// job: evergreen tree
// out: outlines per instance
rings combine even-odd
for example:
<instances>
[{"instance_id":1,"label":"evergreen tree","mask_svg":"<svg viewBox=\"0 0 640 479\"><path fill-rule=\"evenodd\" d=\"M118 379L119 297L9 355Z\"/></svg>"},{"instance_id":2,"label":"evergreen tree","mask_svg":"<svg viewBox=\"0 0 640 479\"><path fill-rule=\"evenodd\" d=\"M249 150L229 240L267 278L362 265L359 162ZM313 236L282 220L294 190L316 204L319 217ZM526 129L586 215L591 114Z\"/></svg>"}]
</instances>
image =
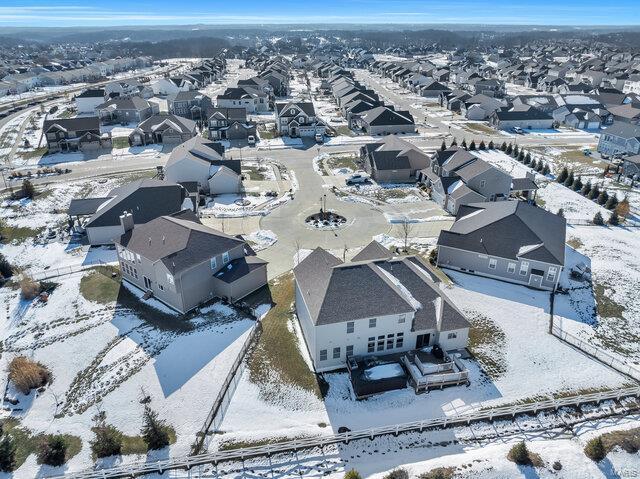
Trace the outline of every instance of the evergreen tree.
<instances>
[{"instance_id":1,"label":"evergreen tree","mask_svg":"<svg viewBox=\"0 0 640 479\"><path fill-rule=\"evenodd\" d=\"M148 404L146 404L143 416L143 426L141 432L141 434L149 450L154 450L161 449L169 445L169 438L166 423L158 418L158 413L152 410Z\"/></svg>"},{"instance_id":2,"label":"evergreen tree","mask_svg":"<svg viewBox=\"0 0 640 479\"><path fill-rule=\"evenodd\" d=\"M16 461L15 456L17 447L15 442L13 438L10 434L4 434L0 440L0 470L4 472L10 472L14 470Z\"/></svg>"},{"instance_id":3,"label":"evergreen tree","mask_svg":"<svg viewBox=\"0 0 640 479\"><path fill-rule=\"evenodd\" d=\"M605 205L609 198L608 192L606 190L602 190L597 199L598 204L601 205Z\"/></svg>"},{"instance_id":4,"label":"evergreen tree","mask_svg":"<svg viewBox=\"0 0 640 479\"><path fill-rule=\"evenodd\" d=\"M588 182L584 184L580 192L583 196L588 197L589 193L590 194L592 187L590 181L586 181Z\"/></svg>"},{"instance_id":5,"label":"evergreen tree","mask_svg":"<svg viewBox=\"0 0 640 479\"><path fill-rule=\"evenodd\" d=\"M508 454L508 458L515 463L519 465L529 465L531 461L529 452L527 446L523 440L512 447Z\"/></svg>"},{"instance_id":6,"label":"evergreen tree","mask_svg":"<svg viewBox=\"0 0 640 479\"><path fill-rule=\"evenodd\" d=\"M523 164L526 157L524 150L525 149L521 149L518 155L517 160Z\"/></svg>"},{"instance_id":7,"label":"evergreen tree","mask_svg":"<svg viewBox=\"0 0 640 479\"><path fill-rule=\"evenodd\" d=\"M457 146L457 139L454 137L450 146L453 147Z\"/></svg>"},{"instance_id":8,"label":"evergreen tree","mask_svg":"<svg viewBox=\"0 0 640 479\"><path fill-rule=\"evenodd\" d=\"M557 178L557 182L560 183L564 183L567 178L569 173L567 168L565 165L561 171Z\"/></svg>"},{"instance_id":9,"label":"evergreen tree","mask_svg":"<svg viewBox=\"0 0 640 479\"><path fill-rule=\"evenodd\" d=\"M589 193L588 198L592 200L596 200L599 196L600 194L600 190L598 185L596 184L594 185L593 185L590 192Z\"/></svg>"},{"instance_id":10,"label":"evergreen tree","mask_svg":"<svg viewBox=\"0 0 640 479\"><path fill-rule=\"evenodd\" d=\"M355 469L351 469L344 474L344 479L362 479L362 477Z\"/></svg>"},{"instance_id":11,"label":"evergreen tree","mask_svg":"<svg viewBox=\"0 0 640 479\"><path fill-rule=\"evenodd\" d=\"M564 182L563 181L564 186L570 187L573 183L575 179L573 170L571 170L568 175Z\"/></svg>"},{"instance_id":12,"label":"evergreen tree","mask_svg":"<svg viewBox=\"0 0 640 479\"><path fill-rule=\"evenodd\" d=\"M596 462L600 462L606 457L607 453L601 438L599 436L588 441L584 449L585 455L591 459Z\"/></svg>"},{"instance_id":13,"label":"evergreen tree","mask_svg":"<svg viewBox=\"0 0 640 479\"><path fill-rule=\"evenodd\" d=\"M464 137L461 144L461 147L465 149L465 150L468 149L467 145L466 140Z\"/></svg>"},{"instance_id":14,"label":"evergreen tree","mask_svg":"<svg viewBox=\"0 0 640 479\"><path fill-rule=\"evenodd\" d=\"M538 172L542 172L544 168L544 165L542 159L540 159L537 164L536 168L534 169Z\"/></svg>"},{"instance_id":15,"label":"evergreen tree","mask_svg":"<svg viewBox=\"0 0 640 479\"><path fill-rule=\"evenodd\" d=\"M516 158L518 157L519 153L519 148L517 144L516 144L513 149L512 154L513 157Z\"/></svg>"},{"instance_id":16,"label":"evergreen tree","mask_svg":"<svg viewBox=\"0 0 640 479\"><path fill-rule=\"evenodd\" d=\"M469 146L469 150L471 151L475 151L476 149L476 145L475 140L472 140Z\"/></svg>"},{"instance_id":17,"label":"evergreen tree","mask_svg":"<svg viewBox=\"0 0 640 479\"><path fill-rule=\"evenodd\" d=\"M0 278L2 278L6 279L10 278L13 274L12 266L11 265L2 253L0 253Z\"/></svg>"},{"instance_id":18,"label":"evergreen tree","mask_svg":"<svg viewBox=\"0 0 640 479\"><path fill-rule=\"evenodd\" d=\"M510 142L509 144L506 148L505 152L507 155L511 155L513 152L513 146Z\"/></svg>"},{"instance_id":19,"label":"evergreen tree","mask_svg":"<svg viewBox=\"0 0 640 479\"><path fill-rule=\"evenodd\" d=\"M596 225L604 225L604 221L602 216L600 212L598 210L594 216L593 220L593 224Z\"/></svg>"},{"instance_id":20,"label":"evergreen tree","mask_svg":"<svg viewBox=\"0 0 640 479\"><path fill-rule=\"evenodd\" d=\"M495 149L495 146L492 140L491 139L488 145L488 149L491 150Z\"/></svg>"},{"instance_id":21,"label":"evergreen tree","mask_svg":"<svg viewBox=\"0 0 640 479\"><path fill-rule=\"evenodd\" d=\"M550 172L550 168L547 162L546 164L545 162L542 172L544 175L548 175Z\"/></svg>"},{"instance_id":22,"label":"evergreen tree","mask_svg":"<svg viewBox=\"0 0 640 479\"><path fill-rule=\"evenodd\" d=\"M583 185L582 181L580 176L577 176L573 182L571 186L571 187L574 191L578 192L582 189Z\"/></svg>"},{"instance_id":23,"label":"evergreen tree","mask_svg":"<svg viewBox=\"0 0 640 479\"><path fill-rule=\"evenodd\" d=\"M482 139L479 145L479 148L478 149L482 151L485 150L486 150L486 146L484 141Z\"/></svg>"},{"instance_id":24,"label":"evergreen tree","mask_svg":"<svg viewBox=\"0 0 640 479\"><path fill-rule=\"evenodd\" d=\"M500 148L501 151L506 152L506 151L508 147L506 143L507 142L503 142Z\"/></svg>"},{"instance_id":25,"label":"evergreen tree","mask_svg":"<svg viewBox=\"0 0 640 479\"><path fill-rule=\"evenodd\" d=\"M98 458L102 458L121 454L123 438L123 434L114 427L114 426L106 424L106 416L103 411L94 416L93 418L95 425L92 429L95 435L94 440L90 441L90 447L93 454Z\"/></svg>"},{"instance_id":26,"label":"evergreen tree","mask_svg":"<svg viewBox=\"0 0 640 479\"><path fill-rule=\"evenodd\" d=\"M62 466L66 461L66 456L67 446L63 436L61 435L53 435L44 439L40 445L37 456L38 463L53 466Z\"/></svg>"},{"instance_id":27,"label":"evergreen tree","mask_svg":"<svg viewBox=\"0 0 640 479\"><path fill-rule=\"evenodd\" d=\"M21 188L21 193L23 198L27 198L31 199L34 197L35 193L35 189L33 185L29 179L24 179Z\"/></svg>"},{"instance_id":28,"label":"evergreen tree","mask_svg":"<svg viewBox=\"0 0 640 479\"><path fill-rule=\"evenodd\" d=\"M533 169L535 170L536 166L537 168L537 163L535 159L533 159L529 164L528 166Z\"/></svg>"},{"instance_id":29,"label":"evergreen tree","mask_svg":"<svg viewBox=\"0 0 640 479\"><path fill-rule=\"evenodd\" d=\"M564 213L564 209L563 208L559 208L557 212L557 216L564 218L565 217Z\"/></svg>"},{"instance_id":30,"label":"evergreen tree","mask_svg":"<svg viewBox=\"0 0 640 479\"><path fill-rule=\"evenodd\" d=\"M614 226L618 226L620 222L619 218L615 212L616 211L614 211L609 218L608 223L610 225Z\"/></svg>"},{"instance_id":31,"label":"evergreen tree","mask_svg":"<svg viewBox=\"0 0 640 479\"><path fill-rule=\"evenodd\" d=\"M605 208L609 210L615 210L618 204L618 202L616 194L611 194L605 205Z\"/></svg>"},{"instance_id":32,"label":"evergreen tree","mask_svg":"<svg viewBox=\"0 0 640 479\"><path fill-rule=\"evenodd\" d=\"M447 149L446 143L443 139L440 149L442 151L443 151Z\"/></svg>"},{"instance_id":33,"label":"evergreen tree","mask_svg":"<svg viewBox=\"0 0 640 479\"><path fill-rule=\"evenodd\" d=\"M526 165L530 164L532 160L532 154L531 156L530 152L527 152L524 159L523 163Z\"/></svg>"}]
</instances>

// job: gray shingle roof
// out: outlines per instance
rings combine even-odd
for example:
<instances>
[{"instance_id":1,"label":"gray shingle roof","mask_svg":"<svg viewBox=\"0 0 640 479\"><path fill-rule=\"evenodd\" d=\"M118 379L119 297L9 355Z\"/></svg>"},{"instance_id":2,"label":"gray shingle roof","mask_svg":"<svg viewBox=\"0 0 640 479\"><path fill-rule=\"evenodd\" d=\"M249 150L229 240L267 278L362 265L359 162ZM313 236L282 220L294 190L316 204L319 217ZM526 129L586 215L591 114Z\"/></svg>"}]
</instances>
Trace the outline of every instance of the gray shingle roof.
<instances>
[{"instance_id":1,"label":"gray shingle roof","mask_svg":"<svg viewBox=\"0 0 640 479\"><path fill-rule=\"evenodd\" d=\"M501 201L499 202L476 203L459 207L456 220L449 231L441 231L438 241L438 246L445 246L510 259L530 259L560 265L564 265L566 230L566 220L545 210L521 201Z\"/></svg>"},{"instance_id":2,"label":"gray shingle roof","mask_svg":"<svg viewBox=\"0 0 640 479\"><path fill-rule=\"evenodd\" d=\"M376 259L380 259L391 258L392 256L391 252L386 248L382 246L378 241L372 241L367 245L357 254L351 260L355 262Z\"/></svg>"}]
</instances>

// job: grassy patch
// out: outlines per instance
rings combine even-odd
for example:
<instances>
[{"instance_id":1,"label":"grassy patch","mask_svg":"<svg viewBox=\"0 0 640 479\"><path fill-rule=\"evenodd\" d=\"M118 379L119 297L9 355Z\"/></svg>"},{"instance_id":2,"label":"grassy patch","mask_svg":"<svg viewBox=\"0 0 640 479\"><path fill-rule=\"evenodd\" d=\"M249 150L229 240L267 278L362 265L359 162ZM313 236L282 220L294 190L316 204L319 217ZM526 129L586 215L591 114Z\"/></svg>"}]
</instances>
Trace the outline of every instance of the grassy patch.
<instances>
[{"instance_id":1,"label":"grassy patch","mask_svg":"<svg viewBox=\"0 0 640 479\"><path fill-rule=\"evenodd\" d=\"M472 132L476 132L481 134L494 135L496 134L496 130L485 124L481 123L463 123L464 127ZM476 140L476 144L479 145L479 140Z\"/></svg>"},{"instance_id":2,"label":"grassy patch","mask_svg":"<svg viewBox=\"0 0 640 479\"><path fill-rule=\"evenodd\" d=\"M49 435L39 434L34 434L26 428L20 426L19 421L10 417L2 423L2 428L4 433L8 433L14 438L16 445L16 469L22 465L29 455L36 453L41 442L47 439ZM66 434L63 437L67 447L66 456L66 462L79 453L82 447L82 442L79 437Z\"/></svg>"},{"instance_id":3,"label":"grassy patch","mask_svg":"<svg viewBox=\"0 0 640 479\"><path fill-rule=\"evenodd\" d=\"M360 167L356 161L356 158L352 156L347 156L342 155L338 156L330 156L326 161L328 168L333 169L344 168L348 168L354 171L358 170Z\"/></svg>"},{"instance_id":4,"label":"grassy patch","mask_svg":"<svg viewBox=\"0 0 640 479\"><path fill-rule=\"evenodd\" d=\"M15 227L9 226L1 220L0 223L0 242L5 243L22 243L28 239L37 237L42 232L44 228Z\"/></svg>"},{"instance_id":5,"label":"grassy patch","mask_svg":"<svg viewBox=\"0 0 640 479\"><path fill-rule=\"evenodd\" d=\"M115 277L110 276L113 272L117 272L116 268L106 267L99 267L82 277L80 283L80 292L85 299L102 304L107 304L115 302L118 297L121 285L119 275Z\"/></svg>"},{"instance_id":6,"label":"grassy patch","mask_svg":"<svg viewBox=\"0 0 640 479\"><path fill-rule=\"evenodd\" d=\"M38 148L31 150L26 151L18 152L17 153L21 158L26 159L40 158L45 155L48 151L48 147L40 147L42 148Z\"/></svg>"},{"instance_id":7,"label":"grassy patch","mask_svg":"<svg viewBox=\"0 0 640 479\"><path fill-rule=\"evenodd\" d=\"M633 429L609 432L600 436L606 451L608 452L617 447L621 447L625 452L636 454L640 449L640 428L635 428Z\"/></svg>"},{"instance_id":8,"label":"grassy patch","mask_svg":"<svg viewBox=\"0 0 640 479\"><path fill-rule=\"evenodd\" d=\"M341 126L334 127L337 136L347 136L351 137L355 136L355 134L349 127L345 125L341 125Z\"/></svg>"},{"instance_id":9,"label":"grassy patch","mask_svg":"<svg viewBox=\"0 0 640 479\"><path fill-rule=\"evenodd\" d=\"M470 327L468 349L474 356L482 366L485 373L492 379L496 379L502 376L506 371L506 367L503 352L505 339L505 335L498 325L488 318L482 315L477 314L469 318L472 327Z\"/></svg>"},{"instance_id":10,"label":"grassy patch","mask_svg":"<svg viewBox=\"0 0 640 479\"><path fill-rule=\"evenodd\" d=\"M625 306L616 302L612 297L615 292L611 286L596 282L593 284L594 296L595 294L596 307L598 315L603 318L618 318L622 317L625 310L626 310Z\"/></svg>"},{"instance_id":11,"label":"grassy patch","mask_svg":"<svg viewBox=\"0 0 640 479\"><path fill-rule=\"evenodd\" d=\"M576 237L573 237L566 241L567 245L576 250L577 250L584 245L580 238Z\"/></svg>"},{"instance_id":12,"label":"grassy patch","mask_svg":"<svg viewBox=\"0 0 640 479\"><path fill-rule=\"evenodd\" d=\"M130 146L128 137L114 137L116 138L112 138L112 148L117 149L122 149L129 148Z\"/></svg>"},{"instance_id":13,"label":"grassy patch","mask_svg":"<svg viewBox=\"0 0 640 479\"><path fill-rule=\"evenodd\" d=\"M294 285L292 272L271 281L269 285L272 300L275 305L269 312L262 321L263 330L255 349L248 360L248 365L251 381L260 387L262 395L267 399L275 395L286 399L288 386L299 387L321 397L320 389L315 375L309 368L302 356L300 349L307 346L298 343L298 339L290 323L294 321L292 309L294 302Z\"/></svg>"},{"instance_id":14,"label":"grassy patch","mask_svg":"<svg viewBox=\"0 0 640 479\"><path fill-rule=\"evenodd\" d=\"M241 449L252 447L258 447L286 442L295 439L301 439L301 437L292 438L284 437L277 437L273 438L267 438L258 440L244 441L233 440L225 441L220 444L219 450L222 451Z\"/></svg>"},{"instance_id":15,"label":"grassy patch","mask_svg":"<svg viewBox=\"0 0 640 479\"><path fill-rule=\"evenodd\" d=\"M264 140L273 139L277 136L275 130L259 129L257 133L258 133L259 138Z\"/></svg>"},{"instance_id":16,"label":"grassy patch","mask_svg":"<svg viewBox=\"0 0 640 479\"><path fill-rule=\"evenodd\" d=\"M116 430L116 435L120 437L122 445L121 452L122 455L129 455L133 454L140 455L147 454L149 451L146 443L141 435L130 436L122 433L118 430ZM173 427L169 426L166 426L166 431L169 437L169 445L175 444L176 440L176 433ZM94 460L97 458L93 455ZM91 429L95 432L95 428Z\"/></svg>"},{"instance_id":17,"label":"grassy patch","mask_svg":"<svg viewBox=\"0 0 640 479\"><path fill-rule=\"evenodd\" d=\"M427 472L422 473L416 477L419 479L453 479L455 476L455 469L452 467L439 467Z\"/></svg>"}]
</instances>

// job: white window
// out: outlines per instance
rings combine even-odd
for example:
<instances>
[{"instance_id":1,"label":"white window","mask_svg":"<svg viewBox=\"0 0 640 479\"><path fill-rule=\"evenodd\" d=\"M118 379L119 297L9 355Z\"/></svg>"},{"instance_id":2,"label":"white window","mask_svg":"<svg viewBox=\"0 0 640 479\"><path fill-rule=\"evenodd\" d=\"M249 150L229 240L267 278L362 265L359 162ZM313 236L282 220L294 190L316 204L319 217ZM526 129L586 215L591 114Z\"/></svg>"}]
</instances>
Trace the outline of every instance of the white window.
<instances>
[{"instance_id":1,"label":"white window","mask_svg":"<svg viewBox=\"0 0 640 479\"><path fill-rule=\"evenodd\" d=\"M447 339L453 339L457 338L457 333L453 332L452 333L448 333Z\"/></svg>"},{"instance_id":2,"label":"white window","mask_svg":"<svg viewBox=\"0 0 640 479\"><path fill-rule=\"evenodd\" d=\"M396 336L396 348L400 348L403 347L404 334L403 332L399 332Z\"/></svg>"},{"instance_id":3,"label":"white window","mask_svg":"<svg viewBox=\"0 0 640 479\"><path fill-rule=\"evenodd\" d=\"M497 259L493 258L490 258L489 261L489 268L492 269L496 269L497 263Z\"/></svg>"},{"instance_id":4,"label":"white window","mask_svg":"<svg viewBox=\"0 0 640 479\"><path fill-rule=\"evenodd\" d=\"M217 268L217 262L216 257L212 257L210 260L210 265L212 270L216 270Z\"/></svg>"},{"instance_id":5,"label":"white window","mask_svg":"<svg viewBox=\"0 0 640 479\"><path fill-rule=\"evenodd\" d=\"M516 263L512 262L509 262L508 265L507 272L511 274L515 273Z\"/></svg>"},{"instance_id":6,"label":"white window","mask_svg":"<svg viewBox=\"0 0 640 479\"><path fill-rule=\"evenodd\" d=\"M169 284L174 285L174 278L171 274L167 273L166 277Z\"/></svg>"},{"instance_id":7,"label":"white window","mask_svg":"<svg viewBox=\"0 0 640 479\"><path fill-rule=\"evenodd\" d=\"M320 361L324 361L327 360L327 351L326 349L324 350L320 350L320 355L319 353Z\"/></svg>"},{"instance_id":8,"label":"white window","mask_svg":"<svg viewBox=\"0 0 640 479\"><path fill-rule=\"evenodd\" d=\"M394 336L396 336L392 333L387 335L387 349L393 349L394 345Z\"/></svg>"},{"instance_id":9,"label":"white window","mask_svg":"<svg viewBox=\"0 0 640 479\"><path fill-rule=\"evenodd\" d=\"M485 179L484 181L483 179L480 183L480 187L483 188L485 187L486 183Z\"/></svg>"},{"instance_id":10,"label":"white window","mask_svg":"<svg viewBox=\"0 0 640 479\"><path fill-rule=\"evenodd\" d=\"M369 328L375 328L376 326L376 318L370 318L369 321Z\"/></svg>"},{"instance_id":11,"label":"white window","mask_svg":"<svg viewBox=\"0 0 640 479\"><path fill-rule=\"evenodd\" d=\"M336 347L334 348L333 349L333 359L339 359L341 355L341 349L340 347Z\"/></svg>"},{"instance_id":12,"label":"white window","mask_svg":"<svg viewBox=\"0 0 640 479\"><path fill-rule=\"evenodd\" d=\"M555 267L549 267L549 269L547 275L547 281L555 281L557 272L557 268Z\"/></svg>"},{"instance_id":13,"label":"white window","mask_svg":"<svg viewBox=\"0 0 640 479\"><path fill-rule=\"evenodd\" d=\"M525 276L528 272L529 266L529 262L523 261L521 264L519 274L523 276Z\"/></svg>"},{"instance_id":14,"label":"white window","mask_svg":"<svg viewBox=\"0 0 640 479\"><path fill-rule=\"evenodd\" d=\"M226 264L229 262L229 254L228 252L224 252L222 257L223 259L223 263Z\"/></svg>"},{"instance_id":15,"label":"white window","mask_svg":"<svg viewBox=\"0 0 640 479\"><path fill-rule=\"evenodd\" d=\"M367 349L368 353L371 353L375 352L375 337L369 337L368 340L368 345Z\"/></svg>"},{"instance_id":16,"label":"white window","mask_svg":"<svg viewBox=\"0 0 640 479\"><path fill-rule=\"evenodd\" d=\"M385 342L385 335L379 335L377 341L377 351L382 351L384 350Z\"/></svg>"},{"instance_id":17,"label":"white window","mask_svg":"<svg viewBox=\"0 0 640 479\"><path fill-rule=\"evenodd\" d=\"M400 314L398 319L398 323L400 324L405 323L406 319L406 314Z\"/></svg>"},{"instance_id":18,"label":"white window","mask_svg":"<svg viewBox=\"0 0 640 479\"><path fill-rule=\"evenodd\" d=\"M348 323L347 321L347 333L353 333L354 331L354 323L353 321L349 321Z\"/></svg>"},{"instance_id":19,"label":"white window","mask_svg":"<svg viewBox=\"0 0 640 479\"><path fill-rule=\"evenodd\" d=\"M138 263L141 263L141 256L138 254L136 254L136 258Z\"/></svg>"},{"instance_id":20,"label":"white window","mask_svg":"<svg viewBox=\"0 0 640 479\"><path fill-rule=\"evenodd\" d=\"M352 345L347 345L346 348L346 357L353 356L354 346Z\"/></svg>"}]
</instances>

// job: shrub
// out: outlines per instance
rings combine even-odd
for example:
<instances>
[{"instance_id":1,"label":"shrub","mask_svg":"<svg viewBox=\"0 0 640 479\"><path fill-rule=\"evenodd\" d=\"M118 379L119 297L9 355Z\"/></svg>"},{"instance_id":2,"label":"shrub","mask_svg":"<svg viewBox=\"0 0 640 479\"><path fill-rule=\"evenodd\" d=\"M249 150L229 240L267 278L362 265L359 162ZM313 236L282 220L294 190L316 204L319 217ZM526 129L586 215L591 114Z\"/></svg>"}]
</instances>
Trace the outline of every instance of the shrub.
<instances>
[{"instance_id":1,"label":"shrub","mask_svg":"<svg viewBox=\"0 0 640 479\"><path fill-rule=\"evenodd\" d=\"M607 201L604 205L606 209L611 210L615 210L618 204L618 202L616 194L615 193L611 195L610 195Z\"/></svg>"},{"instance_id":2,"label":"shrub","mask_svg":"<svg viewBox=\"0 0 640 479\"><path fill-rule=\"evenodd\" d=\"M344 479L362 479L362 477L359 473L359 472L354 469L350 469L352 470L347 471L344 476Z\"/></svg>"},{"instance_id":3,"label":"shrub","mask_svg":"<svg viewBox=\"0 0 640 479\"><path fill-rule=\"evenodd\" d=\"M588 441L584 449L585 455L591 459L596 462L600 462L606 457L607 453L601 438L599 436Z\"/></svg>"},{"instance_id":4,"label":"shrub","mask_svg":"<svg viewBox=\"0 0 640 479\"><path fill-rule=\"evenodd\" d=\"M472 140L469 146L469 150L472 151L476 150L477 149L476 145L475 140Z\"/></svg>"},{"instance_id":5,"label":"shrub","mask_svg":"<svg viewBox=\"0 0 640 479\"><path fill-rule=\"evenodd\" d=\"M535 159L533 159L529 165L530 167L531 168L535 170L537 167L537 163Z\"/></svg>"},{"instance_id":6,"label":"shrub","mask_svg":"<svg viewBox=\"0 0 640 479\"><path fill-rule=\"evenodd\" d=\"M598 185L596 184L597 185L593 185L587 197L592 200L594 200L598 198L600 194L600 190Z\"/></svg>"},{"instance_id":7,"label":"shrub","mask_svg":"<svg viewBox=\"0 0 640 479\"><path fill-rule=\"evenodd\" d=\"M486 146L484 140L481 140L480 144L479 145L478 149L481 150L481 151L486 149Z\"/></svg>"},{"instance_id":8,"label":"shrub","mask_svg":"<svg viewBox=\"0 0 640 479\"><path fill-rule=\"evenodd\" d=\"M37 460L39 464L44 464L52 466L62 466L66 461L66 457L67 445L63 436L59 435L47 436L40 444L37 455Z\"/></svg>"},{"instance_id":9,"label":"shrub","mask_svg":"<svg viewBox=\"0 0 640 479\"><path fill-rule=\"evenodd\" d=\"M123 437L122 433L113 426L111 425L107 425L102 421L92 429L95 435L94 440L90 441L90 447L93 454L98 458L102 458L121 454Z\"/></svg>"},{"instance_id":10,"label":"shrub","mask_svg":"<svg viewBox=\"0 0 640 479\"><path fill-rule=\"evenodd\" d=\"M545 162L542 172L544 175L548 175L550 172L550 168L548 164L546 163Z\"/></svg>"},{"instance_id":11,"label":"shrub","mask_svg":"<svg viewBox=\"0 0 640 479\"><path fill-rule=\"evenodd\" d=\"M519 465L531 465L531 460L529 451L524 441L521 441L513 446L510 450L507 457L509 460Z\"/></svg>"},{"instance_id":12,"label":"shrub","mask_svg":"<svg viewBox=\"0 0 640 479\"><path fill-rule=\"evenodd\" d=\"M409 474L407 470L402 468L400 468L392 471L387 474L382 478L384 479L409 479Z\"/></svg>"},{"instance_id":13,"label":"shrub","mask_svg":"<svg viewBox=\"0 0 640 479\"><path fill-rule=\"evenodd\" d=\"M29 179L24 179L21 188L21 194L23 198L27 198L31 199L34 197L35 193L35 189L33 185Z\"/></svg>"},{"instance_id":14,"label":"shrub","mask_svg":"<svg viewBox=\"0 0 640 479\"><path fill-rule=\"evenodd\" d=\"M596 225L604 225L604 221L602 216L600 212L598 210L594 216L593 220L593 224Z\"/></svg>"},{"instance_id":15,"label":"shrub","mask_svg":"<svg viewBox=\"0 0 640 479\"><path fill-rule=\"evenodd\" d=\"M4 434L0 440L0 471L5 472L10 472L14 470L16 463L16 458L15 458L17 446L12 436L8 434Z\"/></svg>"},{"instance_id":16,"label":"shrub","mask_svg":"<svg viewBox=\"0 0 640 479\"><path fill-rule=\"evenodd\" d=\"M507 142L503 142L500 148L501 151L506 152L506 151L508 147L506 143Z\"/></svg>"},{"instance_id":17,"label":"shrub","mask_svg":"<svg viewBox=\"0 0 640 479\"><path fill-rule=\"evenodd\" d=\"M567 178L569 174L567 167L563 167L563 168L557 178L557 182L560 183L564 183Z\"/></svg>"},{"instance_id":18,"label":"shrub","mask_svg":"<svg viewBox=\"0 0 640 479\"><path fill-rule=\"evenodd\" d=\"M157 413L151 409L149 405L145 405L141 434L149 450L154 450L161 449L169 445L170 439L165 422L159 419Z\"/></svg>"},{"instance_id":19,"label":"shrub","mask_svg":"<svg viewBox=\"0 0 640 479\"><path fill-rule=\"evenodd\" d=\"M610 225L614 226L618 226L620 222L619 218L614 211L609 218L608 223Z\"/></svg>"},{"instance_id":20,"label":"shrub","mask_svg":"<svg viewBox=\"0 0 640 479\"><path fill-rule=\"evenodd\" d=\"M440 150L443 151L447 149L446 143L443 139L443 141L441 145Z\"/></svg>"},{"instance_id":21,"label":"shrub","mask_svg":"<svg viewBox=\"0 0 640 479\"><path fill-rule=\"evenodd\" d=\"M562 470L562 466L561 462L556 460L553 464L552 466L553 470L558 471Z\"/></svg>"},{"instance_id":22,"label":"shrub","mask_svg":"<svg viewBox=\"0 0 640 479\"><path fill-rule=\"evenodd\" d=\"M563 208L559 208L556 214L558 214L556 215L563 218L565 217Z\"/></svg>"},{"instance_id":23,"label":"shrub","mask_svg":"<svg viewBox=\"0 0 640 479\"><path fill-rule=\"evenodd\" d=\"M521 149L518 155L517 160L522 163L523 163L526 157L524 150L525 149Z\"/></svg>"},{"instance_id":24,"label":"shrub","mask_svg":"<svg viewBox=\"0 0 640 479\"><path fill-rule=\"evenodd\" d=\"M571 170L568 175L564 182L563 181L564 186L569 187L572 185L575 179L573 170Z\"/></svg>"},{"instance_id":25,"label":"shrub","mask_svg":"<svg viewBox=\"0 0 640 479\"><path fill-rule=\"evenodd\" d=\"M495 146L492 140L491 139L488 145L488 149L492 150L495 149Z\"/></svg>"},{"instance_id":26,"label":"shrub","mask_svg":"<svg viewBox=\"0 0 640 479\"><path fill-rule=\"evenodd\" d=\"M616 214L621 218L625 218L628 216L630 209L628 198L626 196L623 200L619 202L615 209Z\"/></svg>"},{"instance_id":27,"label":"shrub","mask_svg":"<svg viewBox=\"0 0 640 479\"><path fill-rule=\"evenodd\" d=\"M468 149L467 145L466 140L467 139L463 138L461 145L462 148L467 149Z\"/></svg>"},{"instance_id":28,"label":"shrub","mask_svg":"<svg viewBox=\"0 0 640 479\"><path fill-rule=\"evenodd\" d=\"M513 157L516 158L519 156L519 148L517 144L516 144L513 149L512 154Z\"/></svg>"},{"instance_id":29,"label":"shrub","mask_svg":"<svg viewBox=\"0 0 640 479\"><path fill-rule=\"evenodd\" d=\"M606 190L602 190L597 199L597 203L601 205L605 205L609 198L609 196Z\"/></svg>"},{"instance_id":30,"label":"shrub","mask_svg":"<svg viewBox=\"0 0 640 479\"><path fill-rule=\"evenodd\" d=\"M457 139L454 137L452 141L450 146L452 147L457 146Z\"/></svg>"},{"instance_id":31,"label":"shrub","mask_svg":"<svg viewBox=\"0 0 640 479\"><path fill-rule=\"evenodd\" d=\"M533 159L531 154L529 153L531 152L527 152L524 158L523 162L526 166L527 165L531 163Z\"/></svg>"},{"instance_id":32,"label":"shrub","mask_svg":"<svg viewBox=\"0 0 640 479\"><path fill-rule=\"evenodd\" d=\"M423 473L418 476L418 479L452 479L454 476L454 472L455 472L454 468L449 467L449 468L440 467L424 473Z\"/></svg>"},{"instance_id":33,"label":"shrub","mask_svg":"<svg viewBox=\"0 0 640 479\"><path fill-rule=\"evenodd\" d=\"M428 259L430 263L430 264L435 265L437 261L437 258L438 252L437 248L433 248L429 253Z\"/></svg>"},{"instance_id":34,"label":"shrub","mask_svg":"<svg viewBox=\"0 0 640 479\"><path fill-rule=\"evenodd\" d=\"M8 375L9 379L20 392L24 394L29 394L32 389L36 389L42 387L51 382L52 377L50 372L47 367L38 362L24 356L18 356L11 361L8 367Z\"/></svg>"},{"instance_id":35,"label":"shrub","mask_svg":"<svg viewBox=\"0 0 640 479\"><path fill-rule=\"evenodd\" d=\"M575 191L579 191L582 189L583 185L582 181L580 176L577 176L573 182L573 183L571 186L571 188Z\"/></svg>"},{"instance_id":36,"label":"shrub","mask_svg":"<svg viewBox=\"0 0 640 479\"><path fill-rule=\"evenodd\" d=\"M592 186L590 182L588 182L584 184L580 192L583 196L588 197L592 188Z\"/></svg>"},{"instance_id":37,"label":"shrub","mask_svg":"<svg viewBox=\"0 0 640 479\"><path fill-rule=\"evenodd\" d=\"M21 298L25 300L32 300L40 294L41 290L41 286L39 282L33 280L26 276L20 281Z\"/></svg>"},{"instance_id":38,"label":"shrub","mask_svg":"<svg viewBox=\"0 0 640 479\"><path fill-rule=\"evenodd\" d=\"M511 143L509 143L509 144L506 148L505 152L507 155L511 155L513 151L513 147Z\"/></svg>"}]
</instances>

